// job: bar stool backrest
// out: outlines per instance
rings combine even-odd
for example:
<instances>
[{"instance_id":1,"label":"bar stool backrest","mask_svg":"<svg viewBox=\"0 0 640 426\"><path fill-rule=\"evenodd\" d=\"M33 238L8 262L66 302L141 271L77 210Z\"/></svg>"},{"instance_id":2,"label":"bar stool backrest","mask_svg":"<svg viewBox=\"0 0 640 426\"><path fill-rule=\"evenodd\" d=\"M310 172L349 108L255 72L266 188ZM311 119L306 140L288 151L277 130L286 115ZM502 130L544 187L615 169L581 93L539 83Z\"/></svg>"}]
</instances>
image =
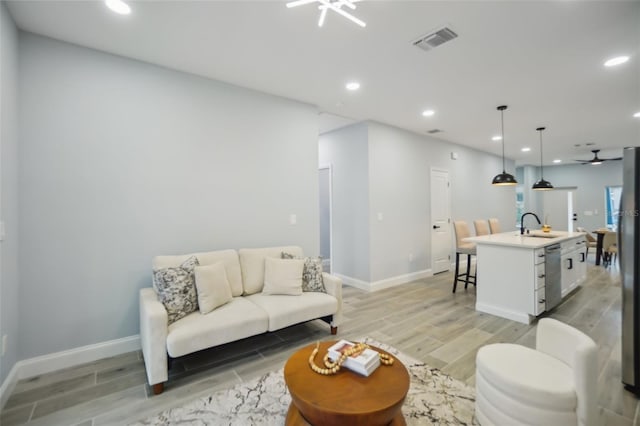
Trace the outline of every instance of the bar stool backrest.
<instances>
[{"instance_id":1,"label":"bar stool backrest","mask_svg":"<svg viewBox=\"0 0 640 426\"><path fill-rule=\"evenodd\" d=\"M497 218L491 218L487 221L489 221L490 230L491 234L501 233L501 229L499 221Z\"/></svg>"},{"instance_id":2,"label":"bar stool backrest","mask_svg":"<svg viewBox=\"0 0 640 426\"><path fill-rule=\"evenodd\" d=\"M456 237L456 246L459 247L471 244L463 241L463 239L471 236L468 225L467 225L466 221L454 221L454 229Z\"/></svg>"},{"instance_id":3,"label":"bar stool backrest","mask_svg":"<svg viewBox=\"0 0 640 426\"><path fill-rule=\"evenodd\" d=\"M479 220L474 220L474 224L475 232L477 236L485 235L489 235L490 234L490 230L487 221L483 219Z\"/></svg>"}]
</instances>

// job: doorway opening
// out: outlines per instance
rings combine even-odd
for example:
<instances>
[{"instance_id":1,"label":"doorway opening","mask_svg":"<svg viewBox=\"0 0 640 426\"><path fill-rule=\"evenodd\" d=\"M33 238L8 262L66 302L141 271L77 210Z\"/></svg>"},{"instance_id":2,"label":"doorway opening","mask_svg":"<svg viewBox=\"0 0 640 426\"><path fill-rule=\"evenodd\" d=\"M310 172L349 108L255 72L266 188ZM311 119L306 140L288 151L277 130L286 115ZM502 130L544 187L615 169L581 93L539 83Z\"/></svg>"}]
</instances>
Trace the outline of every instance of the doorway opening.
<instances>
[{"instance_id":1,"label":"doorway opening","mask_svg":"<svg viewBox=\"0 0 640 426\"><path fill-rule=\"evenodd\" d=\"M331 165L321 165L319 168L319 213L320 235L320 255L323 260L323 272L332 273L332 263L331 259L333 251L332 248L332 169Z\"/></svg>"}]
</instances>

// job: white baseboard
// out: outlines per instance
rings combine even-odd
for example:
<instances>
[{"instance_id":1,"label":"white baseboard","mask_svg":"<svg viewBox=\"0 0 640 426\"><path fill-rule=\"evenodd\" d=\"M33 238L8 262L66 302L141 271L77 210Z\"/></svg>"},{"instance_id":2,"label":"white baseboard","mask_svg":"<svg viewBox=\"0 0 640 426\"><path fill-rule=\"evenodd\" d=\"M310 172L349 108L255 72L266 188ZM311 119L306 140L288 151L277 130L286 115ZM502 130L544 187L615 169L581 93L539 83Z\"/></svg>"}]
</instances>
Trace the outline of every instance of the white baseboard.
<instances>
[{"instance_id":1,"label":"white baseboard","mask_svg":"<svg viewBox=\"0 0 640 426\"><path fill-rule=\"evenodd\" d=\"M0 387L0 410L3 408L6 402L13 391L18 381L18 365L14 364L9 373Z\"/></svg>"},{"instance_id":2,"label":"white baseboard","mask_svg":"<svg viewBox=\"0 0 640 426\"><path fill-rule=\"evenodd\" d=\"M5 403L18 381L23 379L28 378L62 369L71 367L105 358L114 356L141 349L140 335L135 335L127 337L99 343L18 361L13 367L0 388L0 407L3 407Z\"/></svg>"},{"instance_id":3,"label":"white baseboard","mask_svg":"<svg viewBox=\"0 0 640 426\"><path fill-rule=\"evenodd\" d=\"M476 311L480 311L504 318L512 320L520 323L527 324L531 324L531 316L525 313L512 311L499 307L480 302L476 302L476 306L475 307Z\"/></svg>"},{"instance_id":4,"label":"white baseboard","mask_svg":"<svg viewBox=\"0 0 640 426\"><path fill-rule=\"evenodd\" d=\"M362 290L369 291L370 291L370 286L368 282L360 280L340 274L334 272L334 273L331 274L335 276L342 280L343 284L351 286Z\"/></svg>"},{"instance_id":5,"label":"white baseboard","mask_svg":"<svg viewBox=\"0 0 640 426\"><path fill-rule=\"evenodd\" d=\"M420 279L429 277L433 275L431 269L424 270L402 275L397 276L373 282L367 282L350 277L335 273L333 275L341 278L344 284L367 291L377 291L407 283Z\"/></svg>"}]
</instances>

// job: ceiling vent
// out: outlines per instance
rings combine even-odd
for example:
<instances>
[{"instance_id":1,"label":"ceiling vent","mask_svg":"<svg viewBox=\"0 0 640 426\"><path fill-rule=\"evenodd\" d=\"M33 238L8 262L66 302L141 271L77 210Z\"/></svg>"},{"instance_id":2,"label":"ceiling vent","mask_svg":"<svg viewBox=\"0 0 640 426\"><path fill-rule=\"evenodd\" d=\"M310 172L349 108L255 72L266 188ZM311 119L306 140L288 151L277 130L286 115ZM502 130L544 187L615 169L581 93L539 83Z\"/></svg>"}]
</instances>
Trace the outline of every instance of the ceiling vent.
<instances>
[{"instance_id":1,"label":"ceiling vent","mask_svg":"<svg viewBox=\"0 0 640 426\"><path fill-rule=\"evenodd\" d=\"M413 45L418 47L426 51L429 51L453 39L459 37L454 31L447 27L442 28L437 30L436 31L421 37L413 42Z\"/></svg>"},{"instance_id":2,"label":"ceiling vent","mask_svg":"<svg viewBox=\"0 0 640 426\"><path fill-rule=\"evenodd\" d=\"M432 134L434 134L439 133L444 131L440 129L430 129L432 130L428 130L427 133Z\"/></svg>"}]
</instances>

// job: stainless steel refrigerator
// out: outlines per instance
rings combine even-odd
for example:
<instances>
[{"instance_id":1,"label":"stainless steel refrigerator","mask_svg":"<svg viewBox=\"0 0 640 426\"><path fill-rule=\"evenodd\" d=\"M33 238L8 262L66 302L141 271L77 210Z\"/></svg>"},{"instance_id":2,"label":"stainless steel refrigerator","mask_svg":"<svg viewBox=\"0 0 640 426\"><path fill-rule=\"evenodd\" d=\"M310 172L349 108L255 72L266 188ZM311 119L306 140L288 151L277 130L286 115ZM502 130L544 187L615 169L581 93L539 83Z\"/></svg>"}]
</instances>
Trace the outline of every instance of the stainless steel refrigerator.
<instances>
[{"instance_id":1,"label":"stainless steel refrigerator","mask_svg":"<svg viewBox=\"0 0 640 426\"><path fill-rule=\"evenodd\" d=\"M619 213L618 242L620 266L622 283L622 381L625 385L626 389L640 396L640 250L640 147L631 147L624 150L623 161L623 187Z\"/></svg>"}]
</instances>

